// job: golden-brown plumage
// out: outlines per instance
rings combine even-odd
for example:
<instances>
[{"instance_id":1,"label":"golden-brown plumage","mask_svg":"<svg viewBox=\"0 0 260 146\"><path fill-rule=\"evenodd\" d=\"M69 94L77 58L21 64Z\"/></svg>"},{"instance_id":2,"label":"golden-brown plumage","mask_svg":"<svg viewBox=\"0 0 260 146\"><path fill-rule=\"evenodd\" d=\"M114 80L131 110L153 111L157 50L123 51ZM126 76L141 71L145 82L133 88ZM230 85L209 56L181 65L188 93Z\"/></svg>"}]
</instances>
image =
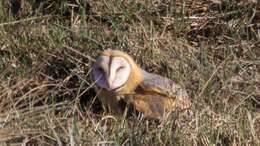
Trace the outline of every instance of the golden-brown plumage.
<instances>
[{"instance_id":1,"label":"golden-brown plumage","mask_svg":"<svg viewBox=\"0 0 260 146\"><path fill-rule=\"evenodd\" d=\"M149 73L141 69L130 56L123 52L115 50L107 50L100 53L100 56L107 56L111 59L115 57L121 57L125 59L130 65L131 69L129 77L125 83L118 89L109 91L101 88L100 95L99 95L103 104L107 107L113 112L117 114L122 114L124 109L122 106L122 101L131 104L138 111L142 113L147 117L157 118L159 119L163 117L163 115L172 111L178 107L182 109L190 108L191 103L187 93L181 86L177 84L173 81L169 79L155 74ZM96 62L97 65L100 62Z\"/></svg>"}]
</instances>

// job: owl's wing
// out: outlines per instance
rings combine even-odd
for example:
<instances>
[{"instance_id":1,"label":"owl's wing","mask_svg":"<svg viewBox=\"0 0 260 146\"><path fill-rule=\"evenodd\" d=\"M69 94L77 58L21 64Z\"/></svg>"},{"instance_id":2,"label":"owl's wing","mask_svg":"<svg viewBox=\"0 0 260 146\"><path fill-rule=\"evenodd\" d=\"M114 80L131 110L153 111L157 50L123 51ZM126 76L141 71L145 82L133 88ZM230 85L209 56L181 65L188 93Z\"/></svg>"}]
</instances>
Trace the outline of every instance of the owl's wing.
<instances>
[{"instance_id":1,"label":"owl's wing","mask_svg":"<svg viewBox=\"0 0 260 146\"><path fill-rule=\"evenodd\" d=\"M139 86L138 88L140 88L144 93L157 94L161 95L162 97L169 98L176 100L176 105L181 109L186 109L190 107L191 106L191 102L189 97L185 89L180 86L180 85L169 79L165 77L156 74L145 72L147 71L143 71L144 80L143 81Z\"/></svg>"},{"instance_id":2,"label":"owl's wing","mask_svg":"<svg viewBox=\"0 0 260 146\"><path fill-rule=\"evenodd\" d=\"M165 98L164 96L159 94L155 94L145 93L146 94L140 93L135 93L137 94L128 95L127 102L131 104L137 111L142 113L146 117L160 119L166 114L170 111L174 110L175 106L175 100L169 98Z\"/></svg>"}]
</instances>

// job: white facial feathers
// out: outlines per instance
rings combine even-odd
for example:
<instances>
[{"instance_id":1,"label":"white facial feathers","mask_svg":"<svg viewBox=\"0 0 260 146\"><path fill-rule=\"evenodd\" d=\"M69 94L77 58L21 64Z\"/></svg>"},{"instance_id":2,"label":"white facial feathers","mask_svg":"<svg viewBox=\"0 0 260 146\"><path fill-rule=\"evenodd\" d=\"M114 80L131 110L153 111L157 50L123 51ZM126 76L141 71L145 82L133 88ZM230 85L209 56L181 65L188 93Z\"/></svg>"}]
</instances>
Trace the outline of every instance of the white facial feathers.
<instances>
[{"instance_id":1,"label":"white facial feathers","mask_svg":"<svg viewBox=\"0 0 260 146\"><path fill-rule=\"evenodd\" d=\"M93 81L95 81L98 86L102 88L107 88L107 84L106 80L107 76L107 72L109 71L109 62L110 58L106 56L101 56L97 58L96 62L93 66L91 74Z\"/></svg>"},{"instance_id":2,"label":"white facial feathers","mask_svg":"<svg viewBox=\"0 0 260 146\"><path fill-rule=\"evenodd\" d=\"M110 73L108 78L108 82L112 89L115 89L120 87L125 84L125 83L128 79L130 75L131 69L130 65L129 64L124 58L120 57L115 57L114 59L113 57L110 68Z\"/></svg>"},{"instance_id":3,"label":"white facial feathers","mask_svg":"<svg viewBox=\"0 0 260 146\"><path fill-rule=\"evenodd\" d=\"M101 56L97 58L96 62L93 67L92 76L94 80L98 86L105 89L109 91L112 90L119 88L124 85L127 81L129 77L131 72L131 68L130 65L127 60L122 57L115 57L111 58L107 56Z\"/></svg>"}]
</instances>

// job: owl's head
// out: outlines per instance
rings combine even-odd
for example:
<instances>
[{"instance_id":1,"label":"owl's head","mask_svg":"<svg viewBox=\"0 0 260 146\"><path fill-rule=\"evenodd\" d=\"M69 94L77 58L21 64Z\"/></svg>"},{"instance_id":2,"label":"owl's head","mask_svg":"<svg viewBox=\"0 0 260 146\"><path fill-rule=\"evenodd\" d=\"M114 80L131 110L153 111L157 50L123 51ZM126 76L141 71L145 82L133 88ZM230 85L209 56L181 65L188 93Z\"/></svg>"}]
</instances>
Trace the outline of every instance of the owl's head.
<instances>
[{"instance_id":1,"label":"owl's head","mask_svg":"<svg viewBox=\"0 0 260 146\"><path fill-rule=\"evenodd\" d=\"M96 62L93 64L91 73L91 77L92 79L99 88L104 89L108 91L117 90L124 86L127 82L132 72L133 67L135 64L132 58L123 52L116 50L107 50L103 52L96 58Z\"/></svg>"}]
</instances>

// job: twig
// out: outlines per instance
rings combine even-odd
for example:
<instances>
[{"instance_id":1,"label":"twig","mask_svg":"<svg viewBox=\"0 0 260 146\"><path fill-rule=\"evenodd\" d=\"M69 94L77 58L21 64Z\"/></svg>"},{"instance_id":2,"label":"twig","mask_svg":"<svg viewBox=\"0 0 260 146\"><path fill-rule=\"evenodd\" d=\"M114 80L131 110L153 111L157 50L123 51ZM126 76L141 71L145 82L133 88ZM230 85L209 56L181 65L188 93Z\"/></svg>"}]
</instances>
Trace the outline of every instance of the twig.
<instances>
[{"instance_id":1,"label":"twig","mask_svg":"<svg viewBox=\"0 0 260 146\"><path fill-rule=\"evenodd\" d=\"M94 43L103 49L104 47L104 45L100 43L96 40L92 38L88 37L90 36L85 36L85 35L81 38L86 39ZM54 24L57 26L65 29L71 32L77 32L75 31L74 31L71 29L67 27L57 24Z\"/></svg>"},{"instance_id":2,"label":"twig","mask_svg":"<svg viewBox=\"0 0 260 146\"><path fill-rule=\"evenodd\" d=\"M95 59L78 51L71 47L67 45L64 45L62 46L69 50L74 52L90 60L91 61L95 62Z\"/></svg>"},{"instance_id":3,"label":"twig","mask_svg":"<svg viewBox=\"0 0 260 146\"><path fill-rule=\"evenodd\" d=\"M225 59L219 66L218 64L218 66L214 71L203 87L200 93L199 92L199 97L201 97L205 90L208 86L210 82L211 80L212 82L212 80L218 72L219 70L226 61Z\"/></svg>"},{"instance_id":4,"label":"twig","mask_svg":"<svg viewBox=\"0 0 260 146\"><path fill-rule=\"evenodd\" d=\"M2 23L0 24L0 28L2 26L9 25L13 25L19 23L30 21L37 20L38 19L42 19L52 17L52 15L44 15L46 16L37 17L33 17L25 19L14 21Z\"/></svg>"}]
</instances>

